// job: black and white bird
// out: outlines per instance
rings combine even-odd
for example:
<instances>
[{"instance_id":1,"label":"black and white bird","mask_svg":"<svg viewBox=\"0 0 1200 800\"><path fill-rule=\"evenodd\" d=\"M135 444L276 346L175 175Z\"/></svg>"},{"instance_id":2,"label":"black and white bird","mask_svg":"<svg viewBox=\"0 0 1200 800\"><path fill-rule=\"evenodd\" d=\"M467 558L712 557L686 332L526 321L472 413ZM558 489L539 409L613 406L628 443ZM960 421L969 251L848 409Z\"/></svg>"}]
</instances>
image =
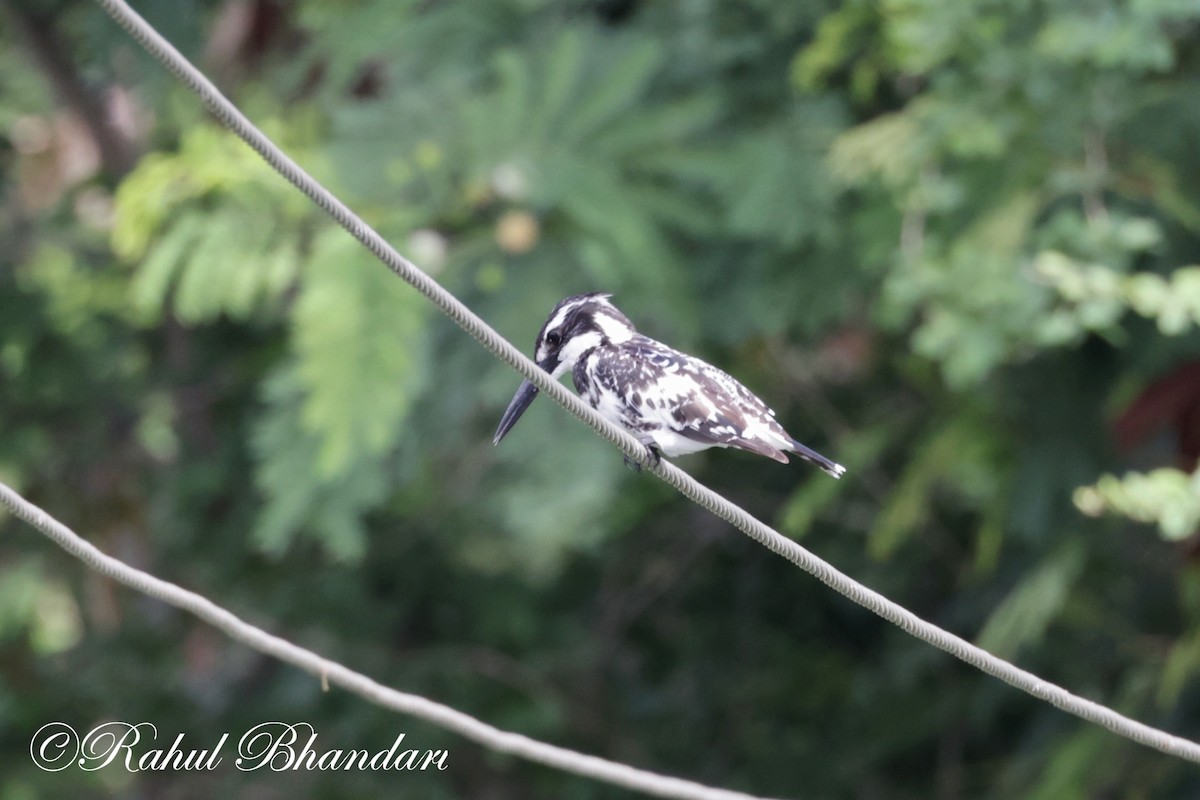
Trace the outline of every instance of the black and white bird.
<instances>
[{"instance_id":1,"label":"black and white bird","mask_svg":"<svg viewBox=\"0 0 1200 800\"><path fill-rule=\"evenodd\" d=\"M650 460L656 463L661 455L678 456L714 447L735 447L787 463L789 451L813 463L833 477L840 478L846 469L791 437L775 418L774 411L733 377L706 362L673 349L637 332L633 324L609 300L609 293L592 293L568 297L557 304L541 329L535 343L535 362L555 379L570 370L576 390L599 414L623 427L648 447ZM524 380L504 414L493 439L496 445L513 427L538 394L537 386Z\"/></svg>"}]
</instances>

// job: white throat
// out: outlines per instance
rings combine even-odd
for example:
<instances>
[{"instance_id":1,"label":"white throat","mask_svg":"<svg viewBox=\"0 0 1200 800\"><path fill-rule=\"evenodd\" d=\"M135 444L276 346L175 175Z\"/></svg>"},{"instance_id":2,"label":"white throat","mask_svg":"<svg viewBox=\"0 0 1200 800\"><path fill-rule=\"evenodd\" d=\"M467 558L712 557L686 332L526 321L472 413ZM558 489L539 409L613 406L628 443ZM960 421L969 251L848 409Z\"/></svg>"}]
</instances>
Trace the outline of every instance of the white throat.
<instances>
[{"instance_id":1,"label":"white throat","mask_svg":"<svg viewBox=\"0 0 1200 800\"><path fill-rule=\"evenodd\" d=\"M588 331L570 339L564 344L559 353L560 362L551 374L556 378L573 369L579 358L586 352L600 345L604 339L604 335L597 331Z\"/></svg>"}]
</instances>

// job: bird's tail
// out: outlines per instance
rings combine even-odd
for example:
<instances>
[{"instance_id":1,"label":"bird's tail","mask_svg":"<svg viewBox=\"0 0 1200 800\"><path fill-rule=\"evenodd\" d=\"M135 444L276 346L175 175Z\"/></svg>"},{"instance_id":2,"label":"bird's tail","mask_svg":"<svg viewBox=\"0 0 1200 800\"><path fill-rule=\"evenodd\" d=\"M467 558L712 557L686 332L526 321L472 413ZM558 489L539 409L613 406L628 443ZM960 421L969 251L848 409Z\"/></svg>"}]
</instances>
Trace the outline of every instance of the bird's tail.
<instances>
[{"instance_id":1,"label":"bird's tail","mask_svg":"<svg viewBox=\"0 0 1200 800\"><path fill-rule=\"evenodd\" d=\"M816 465L835 479L840 479L846 472L845 468L841 465L825 457L796 440L792 440L792 449L802 458Z\"/></svg>"}]
</instances>

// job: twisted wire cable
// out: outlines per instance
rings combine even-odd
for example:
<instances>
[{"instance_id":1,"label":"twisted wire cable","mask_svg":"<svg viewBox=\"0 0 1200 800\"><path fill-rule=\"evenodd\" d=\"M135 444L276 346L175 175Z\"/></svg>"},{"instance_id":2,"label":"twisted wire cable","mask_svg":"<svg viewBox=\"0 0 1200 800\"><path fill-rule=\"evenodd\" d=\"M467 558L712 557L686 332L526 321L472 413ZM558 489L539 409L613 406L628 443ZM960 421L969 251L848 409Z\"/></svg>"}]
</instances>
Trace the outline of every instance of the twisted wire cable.
<instances>
[{"instance_id":1,"label":"twisted wire cable","mask_svg":"<svg viewBox=\"0 0 1200 800\"><path fill-rule=\"evenodd\" d=\"M201 595L154 576L107 555L8 486L0 482L0 503L89 567L129 587L195 615L235 639L260 652L290 663L383 707L421 718L496 751L507 753L568 772L656 796L686 800L765 800L748 794L713 787L636 768L545 743L495 727L448 706L414 694L402 692L383 685L362 674L250 624Z\"/></svg>"}]
</instances>

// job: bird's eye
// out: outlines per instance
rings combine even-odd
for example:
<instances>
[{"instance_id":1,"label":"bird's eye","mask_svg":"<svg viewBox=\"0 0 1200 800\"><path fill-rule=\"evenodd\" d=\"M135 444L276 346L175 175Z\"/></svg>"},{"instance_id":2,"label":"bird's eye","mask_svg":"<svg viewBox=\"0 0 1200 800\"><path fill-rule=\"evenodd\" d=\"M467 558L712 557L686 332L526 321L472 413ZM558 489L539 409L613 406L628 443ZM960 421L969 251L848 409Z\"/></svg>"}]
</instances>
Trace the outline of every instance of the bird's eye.
<instances>
[{"instance_id":1,"label":"bird's eye","mask_svg":"<svg viewBox=\"0 0 1200 800\"><path fill-rule=\"evenodd\" d=\"M561 342L561 335L557 330L547 333L546 340L547 344L553 347L557 347Z\"/></svg>"}]
</instances>

